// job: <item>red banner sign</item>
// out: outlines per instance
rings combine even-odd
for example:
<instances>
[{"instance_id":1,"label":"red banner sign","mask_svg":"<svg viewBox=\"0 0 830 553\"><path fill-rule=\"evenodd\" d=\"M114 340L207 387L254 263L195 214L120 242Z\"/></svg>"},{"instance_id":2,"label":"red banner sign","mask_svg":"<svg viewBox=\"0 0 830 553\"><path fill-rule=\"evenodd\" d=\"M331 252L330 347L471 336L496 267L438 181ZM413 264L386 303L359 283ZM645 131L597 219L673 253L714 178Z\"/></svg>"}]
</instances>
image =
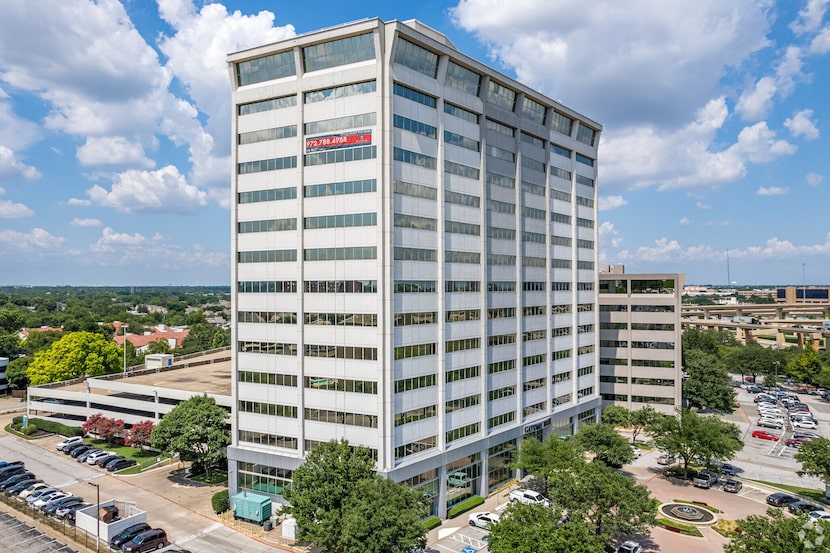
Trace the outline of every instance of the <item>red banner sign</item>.
<instances>
[{"instance_id":1,"label":"red banner sign","mask_svg":"<svg viewBox=\"0 0 830 553\"><path fill-rule=\"evenodd\" d=\"M305 143L306 151L311 152L346 147L350 147L362 145L367 145L372 143L372 132L369 130L341 134L320 136L311 138L306 138Z\"/></svg>"}]
</instances>

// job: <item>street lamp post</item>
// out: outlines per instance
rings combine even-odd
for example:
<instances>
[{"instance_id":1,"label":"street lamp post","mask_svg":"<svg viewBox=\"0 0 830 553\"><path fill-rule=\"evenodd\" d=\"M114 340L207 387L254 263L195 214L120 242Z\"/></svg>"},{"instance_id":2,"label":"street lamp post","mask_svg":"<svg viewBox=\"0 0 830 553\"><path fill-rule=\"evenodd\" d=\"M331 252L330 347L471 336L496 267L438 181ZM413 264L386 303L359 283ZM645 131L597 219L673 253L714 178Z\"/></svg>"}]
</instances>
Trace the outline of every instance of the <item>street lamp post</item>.
<instances>
[{"instance_id":1,"label":"street lamp post","mask_svg":"<svg viewBox=\"0 0 830 553\"><path fill-rule=\"evenodd\" d=\"M96 553L99 553L100 533L100 485L92 482L88 482L89 485L96 487L96 511L95 515L96 521Z\"/></svg>"},{"instance_id":2,"label":"street lamp post","mask_svg":"<svg viewBox=\"0 0 830 553\"><path fill-rule=\"evenodd\" d=\"M124 340L123 347L123 357L124 367L123 371L125 377L127 370L127 358L126 354L127 350L126 346L127 342L126 336L127 332L128 324L123 324L123 336Z\"/></svg>"}]
</instances>

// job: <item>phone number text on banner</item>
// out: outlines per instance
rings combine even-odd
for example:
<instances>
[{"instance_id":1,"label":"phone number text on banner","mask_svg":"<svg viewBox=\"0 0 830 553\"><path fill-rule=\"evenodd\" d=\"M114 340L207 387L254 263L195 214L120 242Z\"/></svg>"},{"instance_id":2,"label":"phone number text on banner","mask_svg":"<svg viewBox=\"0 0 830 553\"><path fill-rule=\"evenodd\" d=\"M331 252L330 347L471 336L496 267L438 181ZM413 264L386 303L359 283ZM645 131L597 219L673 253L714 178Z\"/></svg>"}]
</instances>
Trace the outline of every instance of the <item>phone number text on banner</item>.
<instances>
[{"instance_id":1,"label":"phone number text on banner","mask_svg":"<svg viewBox=\"0 0 830 553\"><path fill-rule=\"evenodd\" d=\"M349 133L321 136L310 138L306 138L305 143L306 152L312 152L331 149L372 144L372 135L371 131L359 131Z\"/></svg>"}]
</instances>

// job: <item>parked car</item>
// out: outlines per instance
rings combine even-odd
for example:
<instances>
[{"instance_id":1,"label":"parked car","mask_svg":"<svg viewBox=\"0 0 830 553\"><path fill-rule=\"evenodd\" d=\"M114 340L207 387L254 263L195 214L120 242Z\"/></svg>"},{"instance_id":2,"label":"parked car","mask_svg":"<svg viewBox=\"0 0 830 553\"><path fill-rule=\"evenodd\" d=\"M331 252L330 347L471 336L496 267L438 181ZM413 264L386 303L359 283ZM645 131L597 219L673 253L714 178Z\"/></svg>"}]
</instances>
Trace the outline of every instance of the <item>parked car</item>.
<instances>
[{"instance_id":1,"label":"parked car","mask_svg":"<svg viewBox=\"0 0 830 553\"><path fill-rule=\"evenodd\" d=\"M83 503L81 504L73 505L67 509L65 514L61 515L64 518L72 523L74 523L76 519L76 515L77 511L90 506L93 504L87 503Z\"/></svg>"},{"instance_id":2,"label":"parked car","mask_svg":"<svg viewBox=\"0 0 830 553\"><path fill-rule=\"evenodd\" d=\"M734 476L737 472L738 468L729 463L722 463L719 468L721 474L729 476Z\"/></svg>"},{"instance_id":3,"label":"parked car","mask_svg":"<svg viewBox=\"0 0 830 553\"><path fill-rule=\"evenodd\" d=\"M80 446L73 448L70 454L71 457L77 459L78 456L87 451L95 447L90 444L84 444Z\"/></svg>"},{"instance_id":4,"label":"parked car","mask_svg":"<svg viewBox=\"0 0 830 553\"><path fill-rule=\"evenodd\" d=\"M818 511L813 511L809 513L810 520L830 520L830 512L825 511L821 510L816 510Z\"/></svg>"},{"instance_id":5,"label":"parked car","mask_svg":"<svg viewBox=\"0 0 830 553\"><path fill-rule=\"evenodd\" d=\"M82 503L84 498L76 496L68 496L59 499L51 501L42 508L44 514L50 515L54 515L58 509L64 506L69 506L73 504Z\"/></svg>"},{"instance_id":6,"label":"parked car","mask_svg":"<svg viewBox=\"0 0 830 553\"><path fill-rule=\"evenodd\" d=\"M621 544L615 551L615 553L643 553L643 547L639 543L634 541L628 540Z\"/></svg>"},{"instance_id":7,"label":"parked car","mask_svg":"<svg viewBox=\"0 0 830 553\"><path fill-rule=\"evenodd\" d=\"M48 488L50 486L47 484L42 482L38 482L31 485L19 493L18 496L21 499L25 499L32 494L37 491L44 488Z\"/></svg>"},{"instance_id":8,"label":"parked car","mask_svg":"<svg viewBox=\"0 0 830 553\"><path fill-rule=\"evenodd\" d=\"M776 434L769 432L765 430L756 430L752 432L752 437L761 439L778 441L780 437Z\"/></svg>"},{"instance_id":9,"label":"parked car","mask_svg":"<svg viewBox=\"0 0 830 553\"><path fill-rule=\"evenodd\" d=\"M26 497L27 504L32 504L43 496L44 494L48 494L59 490L59 488L53 487L46 487L37 490L32 493Z\"/></svg>"},{"instance_id":10,"label":"parked car","mask_svg":"<svg viewBox=\"0 0 830 553\"><path fill-rule=\"evenodd\" d=\"M89 446L89 445L82 441L76 441L65 446L60 450L66 455L70 455L75 448Z\"/></svg>"},{"instance_id":11,"label":"parked car","mask_svg":"<svg viewBox=\"0 0 830 553\"><path fill-rule=\"evenodd\" d=\"M22 473L27 472L25 466L22 464L18 465L11 465L0 469L0 482L4 481L11 477Z\"/></svg>"},{"instance_id":12,"label":"parked car","mask_svg":"<svg viewBox=\"0 0 830 553\"><path fill-rule=\"evenodd\" d=\"M742 482L734 479L728 479L723 485L722 489L726 492L733 493L738 493L742 488Z\"/></svg>"},{"instance_id":13,"label":"parked car","mask_svg":"<svg viewBox=\"0 0 830 553\"><path fill-rule=\"evenodd\" d=\"M105 466L106 470L110 472L114 472L122 470L136 465L137 463L134 459L120 458L111 461Z\"/></svg>"},{"instance_id":14,"label":"parked car","mask_svg":"<svg viewBox=\"0 0 830 553\"><path fill-rule=\"evenodd\" d=\"M3 491L17 484L18 482L34 478L35 475L29 471L23 471L23 472L13 475L6 479L0 482L0 491Z\"/></svg>"},{"instance_id":15,"label":"parked car","mask_svg":"<svg viewBox=\"0 0 830 553\"><path fill-rule=\"evenodd\" d=\"M99 449L97 453L90 455L87 459L87 463L91 465L95 465L101 458L108 456L113 456L118 455L113 451L103 451Z\"/></svg>"},{"instance_id":16,"label":"parked car","mask_svg":"<svg viewBox=\"0 0 830 553\"><path fill-rule=\"evenodd\" d=\"M776 429L783 429L784 425L784 421L779 419L775 419L767 417L762 417L756 422L757 426Z\"/></svg>"},{"instance_id":17,"label":"parked car","mask_svg":"<svg viewBox=\"0 0 830 553\"><path fill-rule=\"evenodd\" d=\"M784 507L799 500L797 498L785 493L779 492L769 495L766 499L766 503L772 506L780 507Z\"/></svg>"},{"instance_id":18,"label":"parked car","mask_svg":"<svg viewBox=\"0 0 830 553\"><path fill-rule=\"evenodd\" d=\"M63 451L67 446L83 442L83 437L79 436L74 436L72 437L68 437L63 440L56 445L56 449L59 451Z\"/></svg>"},{"instance_id":19,"label":"parked car","mask_svg":"<svg viewBox=\"0 0 830 553\"><path fill-rule=\"evenodd\" d=\"M669 454L662 454L657 458L657 463L661 465L671 465L675 463L677 459L673 455Z\"/></svg>"},{"instance_id":20,"label":"parked car","mask_svg":"<svg viewBox=\"0 0 830 553\"><path fill-rule=\"evenodd\" d=\"M122 458L122 457L115 454L111 454L100 458L95 464L100 467L104 468L106 464L114 459L118 458Z\"/></svg>"},{"instance_id":21,"label":"parked car","mask_svg":"<svg viewBox=\"0 0 830 553\"><path fill-rule=\"evenodd\" d=\"M121 548L124 553L142 553L154 549L160 549L167 544L167 536L164 530L159 528L155 528L143 532L137 535L127 542L123 544Z\"/></svg>"},{"instance_id":22,"label":"parked car","mask_svg":"<svg viewBox=\"0 0 830 553\"><path fill-rule=\"evenodd\" d=\"M143 522L134 524L126 528L111 538L109 542L111 548L118 549L124 544L140 533L145 531L151 529L149 524Z\"/></svg>"},{"instance_id":23,"label":"parked car","mask_svg":"<svg viewBox=\"0 0 830 553\"><path fill-rule=\"evenodd\" d=\"M100 452L102 450L99 448L91 448L80 454L76 459L77 462L82 463L86 463L89 457L95 454Z\"/></svg>"},{"instance_id":24,"label":"parked car","mask_svg":"<svg viewBox=\"0 0 830 553\"><path fill-rule=\"evenodd\" d=\"M796 447L796 448L803 444L804 442L809 441L808 439L804 438L799 438L794 437L786 439L785 444L790 447Z\"/></svg>"},{"instance_id":25,"label":"parked car","mask_svg":"<svg viewBox=\"0 0 830 553\"><path fill-rule=\"evenodd\" d=\"M59 499L71 496L72 494L69 492L65 492L61 490L57 490L48 494L44 494L37 500L32 503L32 506L37 509L41 510L50 503Z\"/></svg>"},{"instance_id":26,"label":"parked car","mask_svg":"<svg viewBox=\"0 0 830 553\"><path fill-rule=\"evenodd\" d=\"M62 518L66 518L70 511L74 512L80 509L88 507L92 505L91 503L83 502L74 502L67 504L63 505L55 510L55 516Z\"/></svg>"},{"instance_id":27,"label":"parked car","mask_svg":"<svg viewBox=\"0 0 830 553\"><path fill-rule=\"evenodd\" d=\"M545 507L551 507L551 501L543 495L533 490L521 489L514 489L509 494L509 500L512 502L517 502L527 504L532 504L541 505Z\"/></svg>"},{"instance_id":28,"label":"parked car","mask_svg":"<svg viewBox=\"0 0 830 553\"><path fill-rule=\"evenodd\" d=\"M789 504L788 507L789 511L794 514L806 513L823 510L823 508L807 501L797 501Z\"/></svg>"},{"instance_id":29,"label":"parked car","mask_svg":"<svg viewBox=\"0 0 830 553\"><path fill-rule=\"evenodd\" d=\"M9 497L13 497L19 495L23 491L33 484L42 482L42 480L35 478L29 478L21 481L5 490L4 494Z\"/></svg>"},{"instance_id":30,"label":"parked car","mask_svg":"<svg viewBox=\"0 0 830 553\"><path fill-rule=\"evenodd\" d=\"M632 445L631 448L634 459L639 459L642 453L642 450L636 446Z\"/></svg>"},{"instance_id":31,"label":"parked car","mask_svg":"<svg viewBox=\"0 0 830 553\"><path fill-rule=\"evenodd\" d=\"M716 474L709 472L705 471L701 471L694 477L693 482L693 486L701 488L708 489L717 483L718 479Z\"/></svg>"},{"instance_id":32,"label":"parked car","mask_svg":"<svg viewBox=\"0 0 830 553\"><path fill-rule=\"evenodd\" d=\"M818 428L817 424L813 421L801 419L802 420L796 420L791 423L794 428L803 429L814 430Z\"/></svg>"},{"instance_id":33,"label":"parked car","mask_svg":"<svg viewBox=\"0 0 830 553\"><path fill-rule=\"evenodd\" d=\"M487 528L491 524L499 523L500 518L498 514L489 512L480 512L478 513L473 513L468 516L468 521L470 526L482 528Z\"/></svg>"}]
</instances>

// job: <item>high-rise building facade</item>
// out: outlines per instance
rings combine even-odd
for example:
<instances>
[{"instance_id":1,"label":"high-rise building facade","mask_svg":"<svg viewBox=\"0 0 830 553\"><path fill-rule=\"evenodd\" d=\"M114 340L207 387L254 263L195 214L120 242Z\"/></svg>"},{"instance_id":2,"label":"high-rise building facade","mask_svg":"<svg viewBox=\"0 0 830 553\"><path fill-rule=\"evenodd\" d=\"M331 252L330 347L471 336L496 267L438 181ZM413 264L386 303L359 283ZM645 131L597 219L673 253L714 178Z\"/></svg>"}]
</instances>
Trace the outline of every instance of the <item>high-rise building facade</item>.
<instances>
[{"instance_id":1,"label":"high-rise building facade","mask_svg":"<svg viewBox=\"0 0 830 553\"><path fill-rule=\"evenodd\" d=\"M443 516L448 506L476 494L485 495L516 476L507 465L522 436L570 435L579 423L599 416L596 200L598 124L459 52L443 35L417 22L384 22L372 18L229 55L233 99L232 270L234 321L232 445L229 449L229 491L254 490L277 498L306 454L316 444L339 438L372 450L379 473L421 490L433 500L433 513Z\"/></svg>"},{"instance_id":2,"label":"high-rise building facade","mask_svg":"<svg viewBox=\"0 0 830 553\"><path fill-rule=\"evenodd\" d=\"M620 265L599 270L599 312L600 390L604 405L617 404L634 411L648 405L665 414L672 414L681 406L682 386L682 340L681 310L684 274L626 274Z\"/></svg>"}]
</instances>

